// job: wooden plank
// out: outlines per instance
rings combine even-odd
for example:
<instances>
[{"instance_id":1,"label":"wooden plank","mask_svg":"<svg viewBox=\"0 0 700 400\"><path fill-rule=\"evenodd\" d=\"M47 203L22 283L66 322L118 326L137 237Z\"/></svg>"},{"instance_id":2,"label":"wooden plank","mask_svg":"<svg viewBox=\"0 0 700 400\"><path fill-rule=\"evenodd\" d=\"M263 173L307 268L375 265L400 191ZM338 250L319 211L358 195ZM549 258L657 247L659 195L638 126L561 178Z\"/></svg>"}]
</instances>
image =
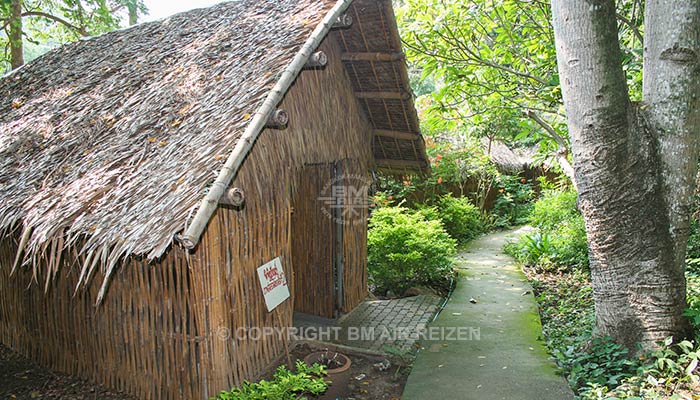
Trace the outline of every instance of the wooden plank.
<instances>
[{"instance_id":1,"label":"wooden plank","mask_svg":"<svg viewBox=\"0 0 700 400\"><path fill-rule=\"evenodd\" d=\"M299 173L298 189L294 203L294 212L292 216L292 252L294 271L294 281L293 294L295 311L331 318L334 316L335 295L333 271L333 242L334 232L332 219L324 211L322 202L318 201L319 196L328 196L328 193L321 193L325 186L330 182L332 177L330 164L306 165Z\"/></svg>"},{"instance_id":2,"label":"wooden plank","mask_svg":"<svg viewBox=\"0 0 700 400\"><path fill-rule=\"evenodd\" d=\"M387 62L394 61L402 61L405 57L403 53L399 52L349 52L341 54L341 61L383 61Z\"/></svg>"},{"instance_id":3,"label":"wooden plank","mask_svg":"<svg viewBox=\"0 0 700 400\"><path fill-rule=\"evenodd\" d=\"M375 136L379 136L398 139L401 140L416 140L420 138L420 134L411 132L386 130L376 129L372 131Z\"/></svg>"},{"instance_id":4,"label":"wooden plank","mask_svg":"<svg viewBox=\"0 0 700 400\"><path fill-rule=\"evenodd\" d=\"M421 160L406 160L384 159L377 159L376 163L378 167L387 168L399 168L418 169L422 169L426 167L426 162Z\"/></svg>"},{"instance_id":5,"label":"wooden plank","mask_svg":"<svg viewBox=\"0 0 700 400\"><path fill-rule=\"evenodd\" d=\"M388 99L403 100L407 100L411 98L411 94L406 91L356 91L355 93L356 97L364 99Z\"/></svg>"}]
</instances>

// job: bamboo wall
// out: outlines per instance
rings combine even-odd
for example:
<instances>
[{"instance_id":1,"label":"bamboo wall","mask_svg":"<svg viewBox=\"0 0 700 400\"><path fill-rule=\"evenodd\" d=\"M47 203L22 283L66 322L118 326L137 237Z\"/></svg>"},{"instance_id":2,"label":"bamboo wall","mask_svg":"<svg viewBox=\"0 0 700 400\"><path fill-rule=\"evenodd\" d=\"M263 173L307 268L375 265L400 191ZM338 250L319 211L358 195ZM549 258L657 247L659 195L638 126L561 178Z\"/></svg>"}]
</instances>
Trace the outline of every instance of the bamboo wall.
<instances>
[{"instance_id":1,"label":"bamboo wall","mask_svg":"<svg viewBox=\"0 0 700 400\"><path fill-rule=\"evenodd\" d=\"M44 365L91 380L134 395L141 399L201 399L255 377L283 352L284 342L275 336L262 340L231 340L227 335L240 327L291 326L293 303L285 302L272 313L267 313L256 273L257 266L280 256L290 285L294 282L294 267L291 255L291 200L297 188L296 177L303 164L344 160L348 170L366 174L371 161L369 125L361 115L340 61L340 50L329 38L321 47L329 55L330 63L325 70L304 71L281 105L291 114L289 129L264 131L233 183L245 191L247 200L243 210L220 208L213 217L198 247L190 255L176 246L157 262L149 263L132 257L119 267L102 305L96 308L94 303L102 276L95 276L91 287L73 296L78 270L75 264L83 260L70 249L65 251L59 276L44 295L42 284L30 284L31 271L20 271L10 278L9 273L17 244L16 240L4 239L0 246L0 341ZM345 309L349 310L366 296L366 220L345 226Z\"/></svg>"}]
</instances>

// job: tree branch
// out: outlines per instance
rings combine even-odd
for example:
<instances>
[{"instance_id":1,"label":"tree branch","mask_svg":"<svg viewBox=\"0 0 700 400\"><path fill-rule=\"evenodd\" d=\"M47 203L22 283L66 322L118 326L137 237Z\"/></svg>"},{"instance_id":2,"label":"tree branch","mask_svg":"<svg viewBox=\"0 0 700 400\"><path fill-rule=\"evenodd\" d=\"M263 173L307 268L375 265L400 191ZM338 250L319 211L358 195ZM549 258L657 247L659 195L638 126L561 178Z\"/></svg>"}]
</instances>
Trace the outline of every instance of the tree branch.
<instances>
[{"instance_id":1,"label":"tree branch","mask_svg":"<svg viewBox=\"0 0 700 400\"><path fill-rule=\"evenodd\" d=\"M578 190L577 184L573 168L568 159L569 151L568 145L565 139L560 135L556 131L553 127L531 110L523 111L523 115L531 119L543 128L547 133L558 145L557 158L563 173L570 179L575 189Z\"/></svg>"},{"instance_id":2,"label":"tree branch","mask_svg":"<svg viewBox=\"0 0 700 400\"><path fill-rule=\"evenodd\" d=\"M79 27L60 17L45 12L39 11L28 11L22 13L22 17L30 17L28 16L41 17L46 18L59 23L74 31L78 33L84 37L90 36L90 33L86 31L84 27Z\"/></svg>"},{"instance_id":3,"label":"tree branch","mask_svg":"<svg viewBox=\"0 0 700 400\"><path fill-rule=\"evenodd\" d=\"M616 15L617 19L623 23L631 29L634 35L642 44L644 41L643 37L639 30L631 21L621 14L617 13Z\"/></svg>"}]
</instances>

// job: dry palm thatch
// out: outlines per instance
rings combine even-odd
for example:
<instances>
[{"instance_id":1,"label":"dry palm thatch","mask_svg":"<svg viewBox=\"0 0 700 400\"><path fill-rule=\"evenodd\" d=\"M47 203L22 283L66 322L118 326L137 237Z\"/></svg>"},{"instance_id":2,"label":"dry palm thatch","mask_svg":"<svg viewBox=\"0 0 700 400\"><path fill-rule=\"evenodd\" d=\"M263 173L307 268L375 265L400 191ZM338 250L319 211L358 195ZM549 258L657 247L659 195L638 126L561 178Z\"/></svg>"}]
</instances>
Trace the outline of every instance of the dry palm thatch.
<instances>
[{"instance_id":1,"label":"dry palm thatch","mask_svg":"<svg viewBox=\"0 0 700 400\"><path fill-rule=\"evenodd\" d=\"M87 255L79 285L85 283L98 266L109 272L120 259L136 254L158 259L172 243L174 234L183 230L254 114L282 72L317 25L333 6L333 1L289 0L266 1L241 0L179 15L59 48L0 80L0 232L5 238L20 228L23 232L18 262L37 266L40 259L48 260L47 283L59 265L62 249L73 248Z\"/></svg>"},{"instance_id":2,"label":"dry palm thatch","mask_svg":"<svg viewBox=\"0 0 700 400\"><path fill-rule=\"evenodd\" d=\"M498 140L490 140L487 138L483 138L481 143L485 151L488 153L491 160L499 171L504 174L515 175L527 170L536 163L535 157L536 149L532 148L518 149L512 149L503 142Z\"/></svg>"}]
</instances>

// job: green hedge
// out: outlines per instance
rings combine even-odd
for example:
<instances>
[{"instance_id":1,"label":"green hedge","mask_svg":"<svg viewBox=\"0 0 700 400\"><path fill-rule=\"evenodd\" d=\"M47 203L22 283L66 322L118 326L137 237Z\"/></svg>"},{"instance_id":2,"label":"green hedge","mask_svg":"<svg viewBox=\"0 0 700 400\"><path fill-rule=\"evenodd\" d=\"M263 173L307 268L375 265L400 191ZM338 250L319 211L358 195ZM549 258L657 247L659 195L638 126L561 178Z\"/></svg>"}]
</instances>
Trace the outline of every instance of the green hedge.
<instances>
[{"instance_id":1,"label":"green hedge","mask_svg":"<svg viewBox=\"0 0 700 400\"><path fill-rule=\"evenodd\" d=\"M368 241L368 267L370 282L374 287L375 293L386 294L389 290L399 295L412 286L424 286L437 287L442 286L451 274L453 262L451 256L455 253L456 243L445 230L440 220L428 219L423 213L396 206L387 206L374 210L369 222Z\"/></svg>"}]
</instances>

